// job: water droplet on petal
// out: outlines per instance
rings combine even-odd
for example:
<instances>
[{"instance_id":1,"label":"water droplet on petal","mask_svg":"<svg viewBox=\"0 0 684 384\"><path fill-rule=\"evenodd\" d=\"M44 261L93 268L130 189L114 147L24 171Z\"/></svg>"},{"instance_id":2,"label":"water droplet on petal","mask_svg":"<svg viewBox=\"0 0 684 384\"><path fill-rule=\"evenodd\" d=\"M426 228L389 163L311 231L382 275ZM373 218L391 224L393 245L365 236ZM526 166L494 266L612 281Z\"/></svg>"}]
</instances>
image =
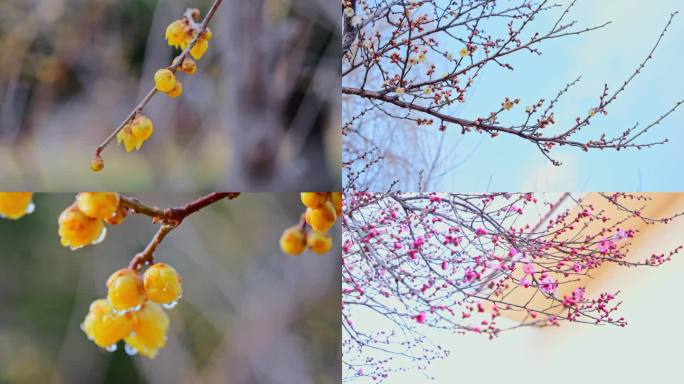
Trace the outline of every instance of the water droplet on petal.
<instances>
[{"instance_id":1,"label":"water droplet on petal","mask_svg":"<svg viewBox=\"0 0 684 384\"><path fill-rule=\"evenodd\" d=\"M140 310L142 306L142 304L139 305L125 310L117 310L113 309L113 312L117 315L121 316L131 312L135 312Z\"/></svg>"},{"instance_id":2,"label":"water droplet on petal","mask_svg":"<svg viewBox=\"0 0 684 384\"><path fill-rule=\"evenodd\" d=\"M106 350L109 352L115 352L117 349L117 345L116 343L106 347Z\"/></svg>"},{"instance_id":3,"label":"water droplet on petal","mask_svg":"<svg viewBox=\"0 0 684 384\"><path fill-rule=\"evenodd\" d=\"M35 208L35 204L33 202L29 202L31 203L27 206L25 213L28 214L30 214L34 212L36 207Z\"/></svg>"},{"instance_id":4,"label":"water droplet on petal","mask_svg":"<svg viewBox=\"0 0 684 384\"><path fill-rule=\"evenodd\" d=\"M125 344L125 351L128 355L133 356L137 354L138 353L137 349L133 347L128 344Z\"/></svg>"},{"instance_id":5,"label":"water droplet on petal","mask_svg":"<svg viewBox=\"0 0 684 384\"><path fill-rule=\"evenodd\" d=\"M95 245L101 243L106 237L107 232L107 228L103 228L103 229L101 232L99 237L94 241L90 244Z\"/></svg>"},{"instance_id":6,"label":"water droplet on petal","mask_svg":"<svg viewBox=\"0 0 684 384\"><path fill-rule=\"evenodd\" d=\"M163 307L167 309L172 309L177 305L177 301L173 301L171 302L162 304Z\"/></svg>"},{"instance_id":7,"label":"water droplet on petal","mask_svg":"<svg viewBox=\"0 0 684 384\"><path fill-rule=\"evenodd\" d=\"M75 251L84 247L85 246L71 246L69 247L71 251Z\"/></svg>"}]
</instances>

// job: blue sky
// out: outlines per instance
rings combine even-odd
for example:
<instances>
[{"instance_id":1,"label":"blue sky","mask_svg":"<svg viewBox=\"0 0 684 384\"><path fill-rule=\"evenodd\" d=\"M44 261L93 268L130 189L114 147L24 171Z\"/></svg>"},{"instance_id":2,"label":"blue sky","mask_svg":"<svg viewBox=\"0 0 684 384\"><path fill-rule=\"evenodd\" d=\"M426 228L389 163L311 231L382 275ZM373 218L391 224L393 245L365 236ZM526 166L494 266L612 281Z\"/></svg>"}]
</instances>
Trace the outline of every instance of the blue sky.
<instances>
[{"instance_id":1,"label":"blue sky","mask_svg":"<svg viewBox=\"0 0 684 384\"><path fill-rule=\"evenodd\" d=\"M472 117L490 110L507 96L521 98L521 104L510 113L521 113L525 106L541 98L550 99L567 83L582 75L582 80L561 102L556 113L557 121L567 123L580 113L586 113L601 93L604 82L615 89L629 76L648 53L671 13L684 5L678 0L658 0L645 6L638 0L614 0L594 1L580 0L571 15L582 27L613 21L607 28L586 34L543 43L543 56L520 55L509 61L517 68L513 73L492 67L480 79L469 100L459 112L465 117ZM474 155L444 178L436 189L454 191L513 191L530 190L550 192L569 191L684 191L684 178L678 177L680 166L684 161L684 107L669 117L664 123L643 136L643 140L670 139L668 144L645 150L609 151L584 153L573 148L557 148L551 153L565 164L559 167L552 166L534 145L515 137L499 137L493 140L476 134L461 136L455 129L447 133L450 145L460 142L459 148L466 153L482 141ZM609 115L596 120L581 137L587 138L591 129L616 134L637 122L648 124L684 97L684 80L679 69L682 57L681 50L684 39L684 13L677 17L652 61L609 110ZM551 21L540 17L538 25Z\"/></svg>"}]
</instances>

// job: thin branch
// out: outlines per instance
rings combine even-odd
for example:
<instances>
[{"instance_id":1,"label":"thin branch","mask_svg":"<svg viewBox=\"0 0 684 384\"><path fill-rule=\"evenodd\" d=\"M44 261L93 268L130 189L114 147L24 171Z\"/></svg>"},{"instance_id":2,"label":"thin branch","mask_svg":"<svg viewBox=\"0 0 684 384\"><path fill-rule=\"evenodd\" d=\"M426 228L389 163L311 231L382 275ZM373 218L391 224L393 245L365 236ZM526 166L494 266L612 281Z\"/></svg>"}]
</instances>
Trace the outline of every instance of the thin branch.
<instances>
[{"instance_id":1,"label":"thin branch","mask_svg":"<svg viewBox=\"0 0 684 384\"><path fill-rule=\"evenodd\" d=\"M139 200L134 198L123 196L120 197L120 204L133 212L151 217L154 222L161 222L162 225L144 250L136 255L130 262L128 268L138 270L146 264L152 264L154 261L154 252L165 237L174 229L179 226L186 217L214 203L224 199L233 199L239 196L241 193L227 192L214 192L199 198L181 207L162 209L144 204Z\"/></svg>"},{"instance_id":2,"label":"thin branch","mask_svg":"<svg viewBox=\"0 0 684 384\"><path fill-rule=\"evenodd\" d=\"M154 222L159 222L170 225L176 225L183 221L184 218L194 213L207 206L225 198L232 199L238 197L241 193L233 192L215 192L206 195L183 206L179 207L163 209L148 205L135 198L124 196L120 196L120 204L133 212L151 217Z\"/></svg>"}]
</instances>

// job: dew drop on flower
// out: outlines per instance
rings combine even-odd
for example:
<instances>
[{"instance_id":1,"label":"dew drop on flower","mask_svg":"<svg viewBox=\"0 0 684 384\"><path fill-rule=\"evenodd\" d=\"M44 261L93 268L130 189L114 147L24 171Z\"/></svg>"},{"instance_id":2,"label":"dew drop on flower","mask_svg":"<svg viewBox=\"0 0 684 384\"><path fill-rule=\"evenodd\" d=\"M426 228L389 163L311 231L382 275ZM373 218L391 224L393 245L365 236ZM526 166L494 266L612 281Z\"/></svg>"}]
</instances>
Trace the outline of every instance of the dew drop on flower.
<instances>
[{"instance_id":1,"label":"dew drop on flower","mask_svg":"<svg viewBox=\"0 0 684 384\"><path fill-rule=\"evenodd\" d=\"M107 232L107 228L103 228L103 229L100 234L100 235L96 240L91 243L93 245L99 244L99 243L103 242L106 237Z\"/></svg>"},{"instance_id":2,"label":"dew drop on flower","mask_svg":"<svg viewBox=\"0 0 684 384\"><path fill-rule=\"evenodd\" d=\"M106 347L106 350L109 352L115 352L117 349L117 345L116 343Z\"/></svg>"},{"instance_id":3,"label":"dew drop on flower","mask_svg":"<svg viewBox=\"0 0 684 384\"><path fill-rule=\"evenodd\" d=\"M167 309L172 309L177 305L177 301L173 301L171 302L162 304L163 307Z\"/></svg>"},{"instance_id":4,"label":"dew drop on flower","mask_svg":"<svg viewBox=\"0 0 684 384\"><path fill-rule=\"evenodd\" d=\"M128 355L133 356L137 354L138 353L137 349L133 347L128 344L125 344L125 351Z\"/></svg>"},{"instance_id":5,"label":"dew drop on flower","mask_svg":"<svg viewBox=\"0 0 684 384\"><path fill-rule=\"evenodd\" d=\"M25 211L26 214L30 214L34 212L36 207L35 206L35 205L32 201L27 207Z\"/></svg>"}]
</instances>

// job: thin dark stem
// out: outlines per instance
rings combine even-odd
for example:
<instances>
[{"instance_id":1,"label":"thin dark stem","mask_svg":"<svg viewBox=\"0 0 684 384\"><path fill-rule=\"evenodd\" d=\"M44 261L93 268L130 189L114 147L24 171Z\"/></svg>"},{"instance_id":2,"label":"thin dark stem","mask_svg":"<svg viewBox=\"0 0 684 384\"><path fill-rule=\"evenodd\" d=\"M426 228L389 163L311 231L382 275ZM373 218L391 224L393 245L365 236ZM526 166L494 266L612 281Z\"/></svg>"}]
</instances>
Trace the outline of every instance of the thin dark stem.
<instances>
[{"instance_id":1,"label":"thin dark stem","mask_svg":"<svg viewBox=\"0 0 684 384\"><path fill-rule=\"evenodd\" d=\"M130 262L128 267L135 270L139 270L146 264L152 264L154 261L154 253L157 248L165 237L174 229L179 226L186 217L212 204L224 199L233 199L239 196L241 193L227 192L214 192L199 198L181 207L162 209L144 204L139 200L134 198L123 196L120 197L120 204L133 212L151 217L154 222L161 222L162 225L144 250L136 255Z\"/></svg>"}]
</instances>

